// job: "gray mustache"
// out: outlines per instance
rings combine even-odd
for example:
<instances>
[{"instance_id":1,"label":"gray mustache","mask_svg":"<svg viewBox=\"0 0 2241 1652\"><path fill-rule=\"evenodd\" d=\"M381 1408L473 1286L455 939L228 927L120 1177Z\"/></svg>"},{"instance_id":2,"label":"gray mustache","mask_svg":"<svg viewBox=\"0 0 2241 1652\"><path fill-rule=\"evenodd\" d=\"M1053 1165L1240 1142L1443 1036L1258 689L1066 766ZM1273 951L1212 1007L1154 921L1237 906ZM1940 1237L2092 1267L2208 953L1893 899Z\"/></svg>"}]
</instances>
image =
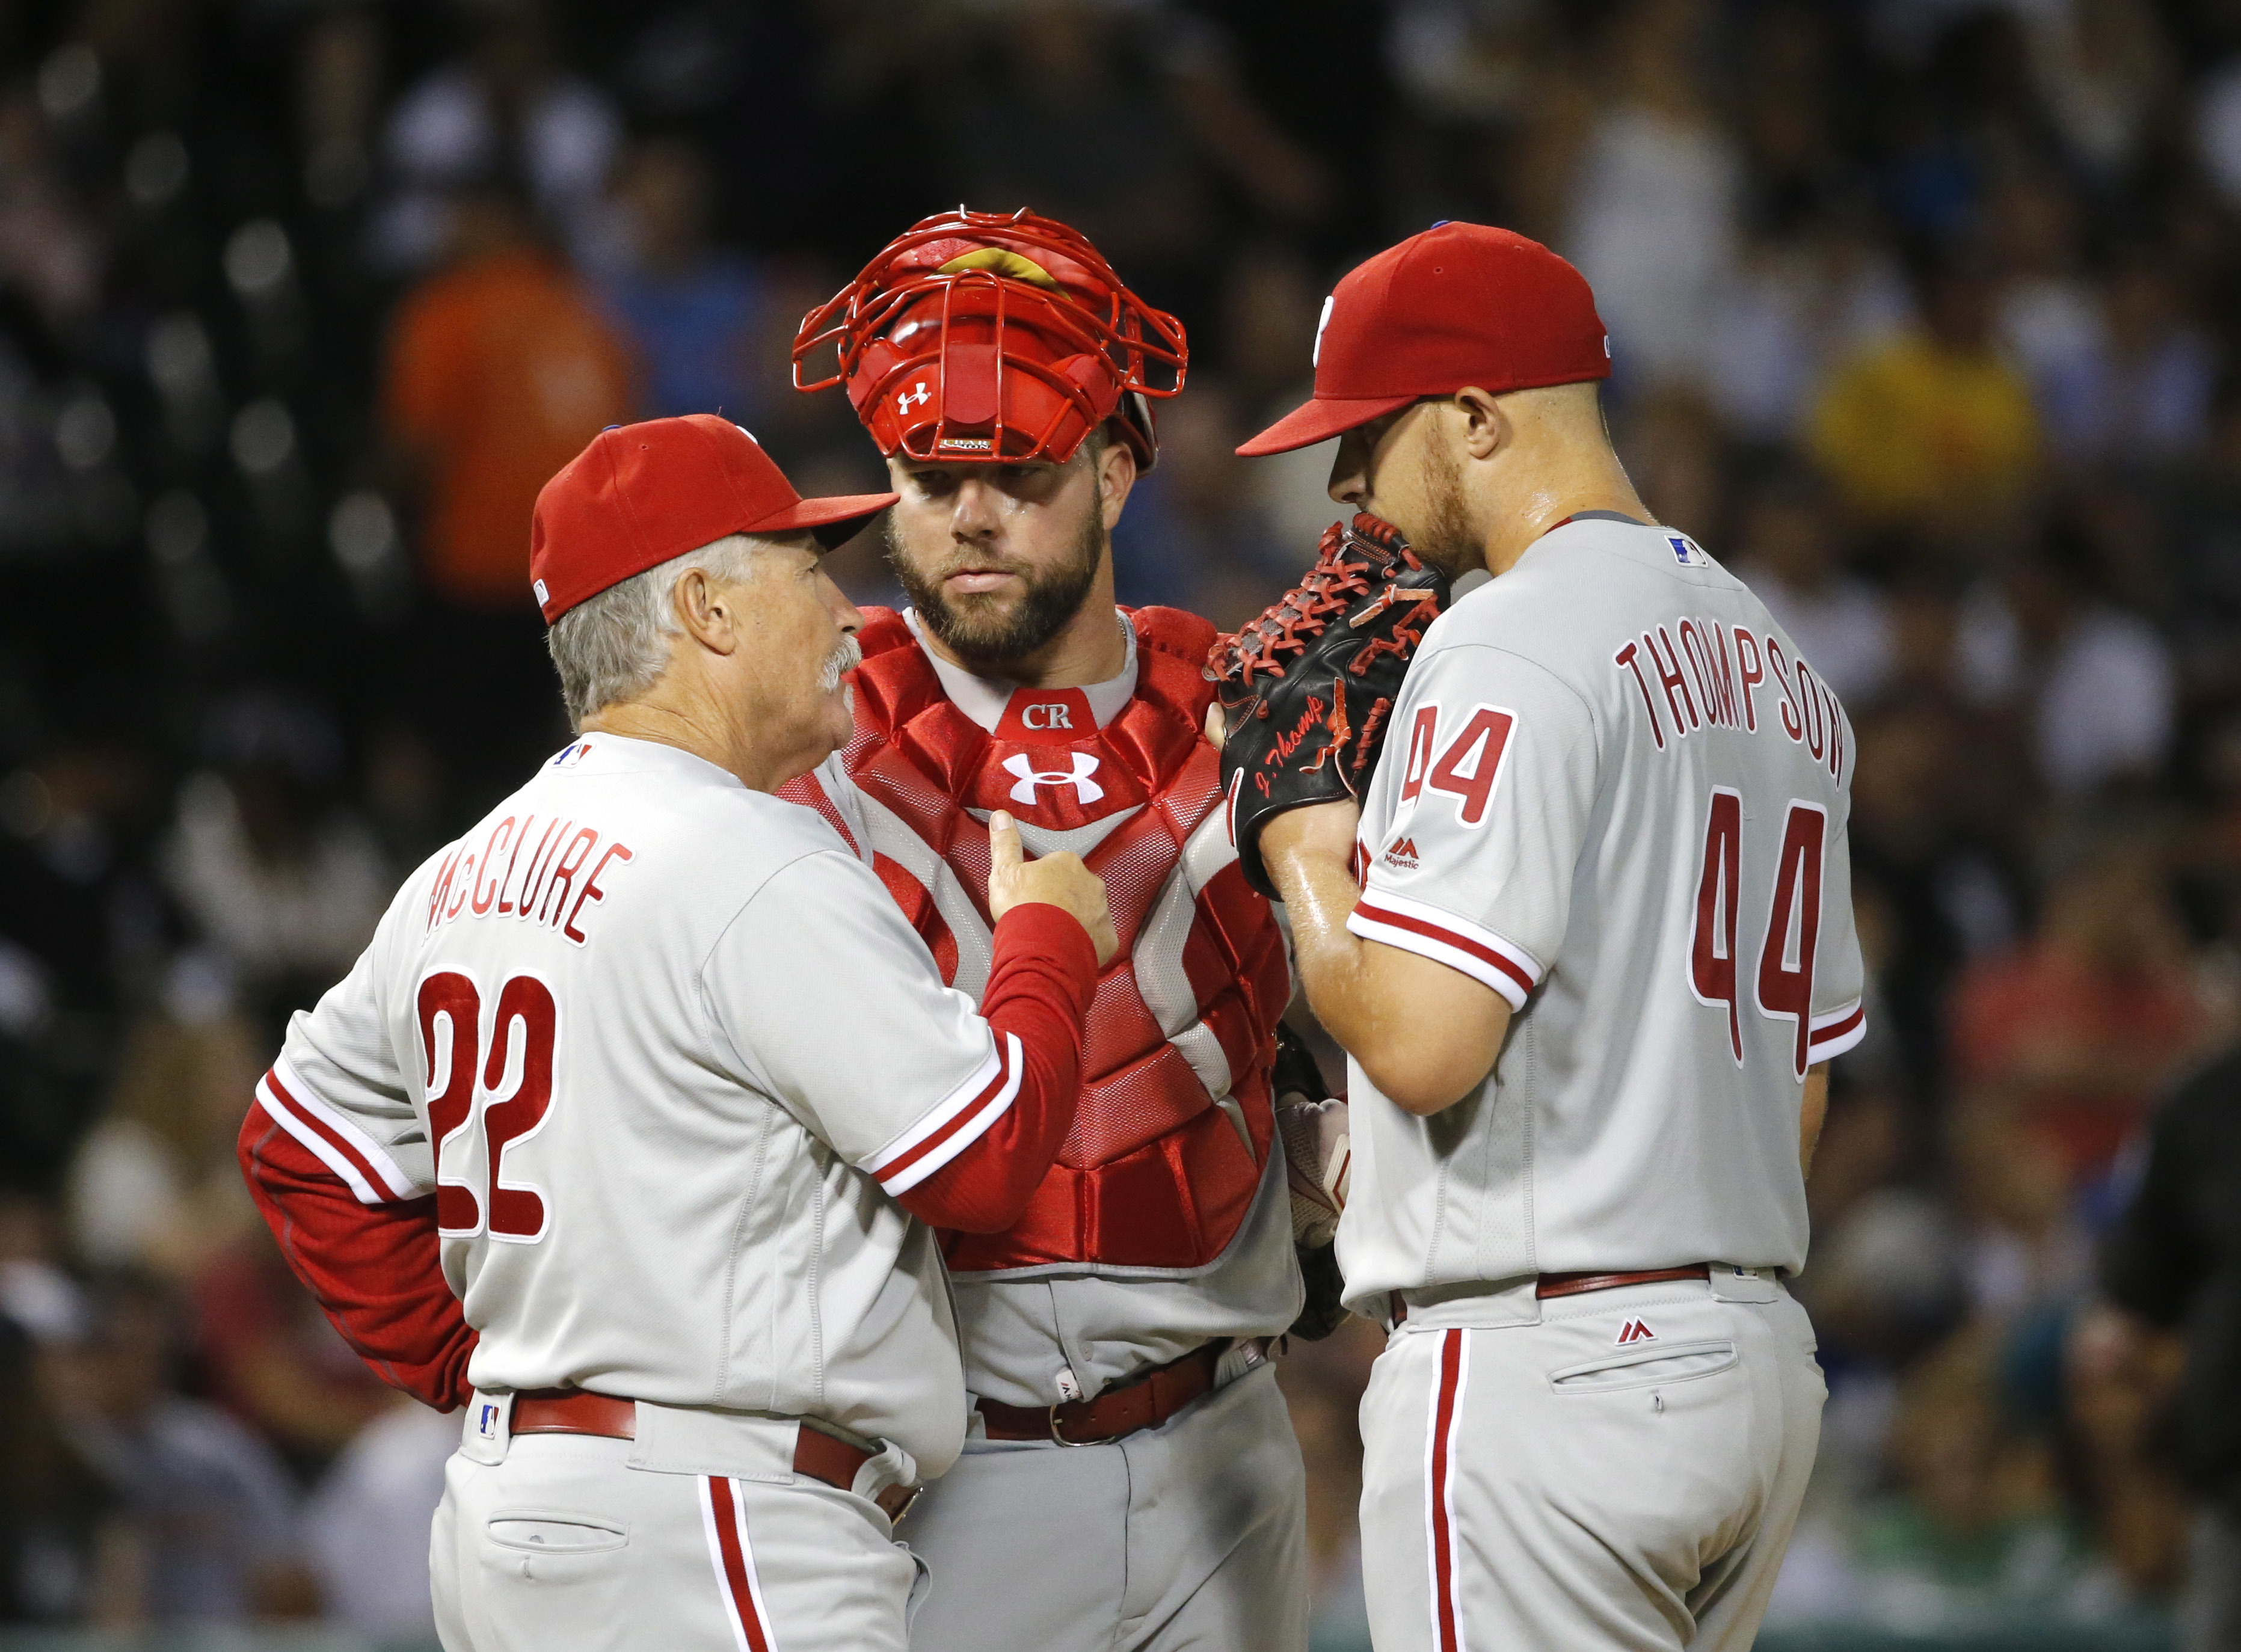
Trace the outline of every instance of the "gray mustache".
<instances>
[{"instance_id":1,"label":"gray mustache","mask_svg":"<svg viewBox=\"0 0 2241 1652\"><path fill-rule=\"evenodd\" d=\"M862 656L860 645L853 638L846 638L826 659L820 673L819 690L823 692L832 692L839 687L845 674L860 664Z\"/></svg>"}]
</instances>

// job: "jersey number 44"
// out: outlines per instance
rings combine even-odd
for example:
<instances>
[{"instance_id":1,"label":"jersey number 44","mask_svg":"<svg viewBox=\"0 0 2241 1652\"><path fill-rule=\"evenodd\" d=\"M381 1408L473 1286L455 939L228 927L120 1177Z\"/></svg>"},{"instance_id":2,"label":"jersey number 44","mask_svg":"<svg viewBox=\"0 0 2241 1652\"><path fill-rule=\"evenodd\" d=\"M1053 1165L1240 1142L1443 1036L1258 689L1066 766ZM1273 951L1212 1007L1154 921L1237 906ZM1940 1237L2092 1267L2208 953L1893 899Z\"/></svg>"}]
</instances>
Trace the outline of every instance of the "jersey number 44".
<instances>
[{"instance_id":1,"label":"jersey number 44","mask_svg":"<svg viewBox=\"0 0 2241 1652\"><path fill-rule=\"evenodd\" d=\"M1766 932L1759 943L1753 985L1757 1010L1766 1017L1795 1020L1794 1071L1801 1080L1807 1073L1815 960L1818 943L1827 811L1818 804L1795 799L1789 803L1773 883ZM1689 988L1701 1003L1727 1011L1732 1053L1739 1067L1745 1060L1738 993L1738 912L1742 882L1743 800L1736 789L1716 786L1711 789L1689 965Z\"/></svg>"}]
</instances>

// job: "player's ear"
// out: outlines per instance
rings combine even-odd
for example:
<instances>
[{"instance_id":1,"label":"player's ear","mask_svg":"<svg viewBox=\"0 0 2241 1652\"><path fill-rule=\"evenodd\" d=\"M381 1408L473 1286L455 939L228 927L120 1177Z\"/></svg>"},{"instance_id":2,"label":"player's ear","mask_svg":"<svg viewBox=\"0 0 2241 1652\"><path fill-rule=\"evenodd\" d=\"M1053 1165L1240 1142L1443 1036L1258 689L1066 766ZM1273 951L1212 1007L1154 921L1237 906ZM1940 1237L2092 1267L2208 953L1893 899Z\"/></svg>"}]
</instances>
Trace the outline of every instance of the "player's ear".
<instances>
[{"instance_id":1,"label":"player's ear","mask_svg":"<svg viewBox=\"0 0 2241 1652\"><path fill-rule=\"evenodd\" d=\"M1103 525L1109 532L1117 523L1139 472L1134 452L1124 440L1114 439L1093 458L1100 492Z\"/></svg>"},{"instance_id":2,"label":"player's ear","mask_svg":"<svg viewBox=\"0 0 2241 1652\"><path fill-rule=\"evenodd\" d=\"M739 608L743 594L739 587L717 583L704 568L687 568L678 579L672 598L675 614L686 634L711 652L727 656L738 648L744 617Z\"/></svg>"},{"instance_id":3,"label":"player's ear","mask_svg":"<svg viewBox=\"0 0 2241 1652\"><path fill-rule=\"evenodd\" d=\"M1512 425L1498 398L1478 387L1466 387L1455 392L1451 402L1461 416L1462 440L1471 458L1487 459L1512 438Z\"/></svg>"}]
</instances>

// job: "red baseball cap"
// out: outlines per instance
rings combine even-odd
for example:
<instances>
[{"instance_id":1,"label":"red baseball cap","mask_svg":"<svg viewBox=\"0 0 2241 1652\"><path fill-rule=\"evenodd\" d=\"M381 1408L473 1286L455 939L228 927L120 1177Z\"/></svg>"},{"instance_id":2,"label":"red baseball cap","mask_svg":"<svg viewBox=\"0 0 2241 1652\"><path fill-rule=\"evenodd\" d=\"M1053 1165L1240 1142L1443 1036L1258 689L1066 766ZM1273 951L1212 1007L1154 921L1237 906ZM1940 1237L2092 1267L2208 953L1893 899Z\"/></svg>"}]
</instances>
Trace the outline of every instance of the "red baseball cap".
<instances>
[{"instance_id":1,"label":"red baseball cap","mask_svg":"<svg viewBox=\"0 0 2241 1652\"><path fill-rule=\"evenodd\" d=\"M1418 400L1475 385L1493 393L1603 378L1611 372L1608 338L1587 282L1572 265L1542 244L1507 230L1449 221L1415 235L1361 264L1343 278L1326 302L1315 343L1314 398L1235 451L1255 457L1308 447Z\"/></svg>"},{"instance_id":2,"label":"red baseball cap","mask_svg":"<svg viewBox=\"0 0 2241 1652\"><path fill-rule=\"evenodd\" d=\"M533 513L531 568L533 592L548 625L574 606L632 576L733 533L780 535L809 531L828 549L851 538L862 524L895 502L895 492L803 499L746 430L714 415L695 414L608 427L542 488Z\"/></svg>"}]
</instances>

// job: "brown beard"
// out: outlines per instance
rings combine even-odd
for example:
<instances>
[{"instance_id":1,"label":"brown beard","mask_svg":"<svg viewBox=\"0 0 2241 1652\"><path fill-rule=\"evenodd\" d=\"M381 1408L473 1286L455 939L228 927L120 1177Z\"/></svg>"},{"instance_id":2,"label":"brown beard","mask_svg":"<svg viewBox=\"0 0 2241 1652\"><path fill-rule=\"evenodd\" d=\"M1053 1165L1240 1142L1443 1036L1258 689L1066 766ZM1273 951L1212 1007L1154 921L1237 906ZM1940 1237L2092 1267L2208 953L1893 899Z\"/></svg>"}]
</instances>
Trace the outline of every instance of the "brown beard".
<instances>
[{"instance_id":1,"label":"brown beard","mask_svg":"<svg viewBox=\"0 0 2241 1652\"><path fill-rule=\"evenodd\" d=\"M1428 518L1422 536L1411 545L1422 560L1453 579L1485 564L1483 549L1469 522L1460 463L1444 445L1432 443L1425 460Z\"/></svg>"},{"instance_id":2,"label":"brown beard","mask_svg":"<svg viewBox=\"0 0 2241 1652\"><path fill-rule=\"evenodd\" d=\"M956 552L928 577L919 573L899 542L892 512L883 518L887 562L920 620L949 651L967 666L1000 667L1032 655L1049 643L1079 612L1094 585L1107 541L1099 499L1093 499L1070 556L1039 574L1029 566L980 552ZM1017 575L1026 583L1026 593L1008 608L993 593L973 593L953 599L941 588L947 575L967 566L991 569Z\"/></svg>"}]
</instances>

